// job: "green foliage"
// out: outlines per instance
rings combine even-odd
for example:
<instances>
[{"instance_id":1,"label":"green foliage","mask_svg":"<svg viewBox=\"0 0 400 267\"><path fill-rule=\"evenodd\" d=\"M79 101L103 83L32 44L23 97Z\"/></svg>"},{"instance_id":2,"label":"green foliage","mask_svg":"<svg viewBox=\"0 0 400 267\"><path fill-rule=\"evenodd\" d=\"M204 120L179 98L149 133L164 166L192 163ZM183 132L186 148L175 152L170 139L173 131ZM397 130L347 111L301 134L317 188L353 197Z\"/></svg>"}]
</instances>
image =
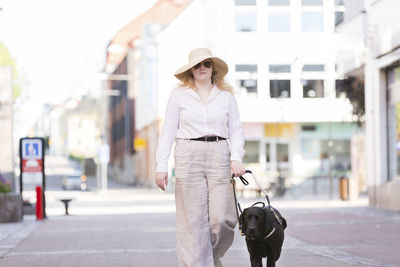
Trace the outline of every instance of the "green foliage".
<instances>
[{"instance_id":1,"label":"green foliage","mask_svg":"<svg viewBox=\"0 0 400 267\"><path fill-rule=\"evenodd\" d=\"M0 193L6 193L11 192L11 184L8 182L7 182L0 177Z\"/></svg>"},{"instance_id":2,"label":"green foliage","mask_svg":"<svg viewBox=\"0 0 400 267\"><path fill-rule=\"evenodd\" d=\"M73 160L78 161L76 162L81 162L86 158L82 156L74 153L71 153L69 156L70 159Z\"/></svg>"},{"instance_id":3,"label":"green foliage","mask_svg":"<svg viewBox=\"0 0 400 267\"><path fill-rule=\"evenodd\" d=\"M13 82L13 100L14 100L21 96L22 91L25 86L28 85L27 79L25 74L21 74L17 69L16 64L16 59L12 58L7 48L4 44L0 42L0 66L11 66L12 70Z\"/></svg>"}]
</instances>

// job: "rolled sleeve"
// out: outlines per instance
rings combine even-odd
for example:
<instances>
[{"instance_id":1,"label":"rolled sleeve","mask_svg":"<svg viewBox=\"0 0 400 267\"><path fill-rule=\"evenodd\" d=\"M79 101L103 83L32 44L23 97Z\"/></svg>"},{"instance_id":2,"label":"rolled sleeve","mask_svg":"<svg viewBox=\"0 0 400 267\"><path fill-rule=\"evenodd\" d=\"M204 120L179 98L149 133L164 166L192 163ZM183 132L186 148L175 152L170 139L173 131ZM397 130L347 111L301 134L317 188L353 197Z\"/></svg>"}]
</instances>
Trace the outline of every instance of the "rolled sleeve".
<instances>
[{"instance_id":1,"label":"rolled sleeve","mask_svg":"<svg viewBox=\"0 0 400 267\"><path fill-rule=\"evenodd\" d=\"M242 162L242 159L245 152L243 148L244 144L244 138L242 125L240 119L237 102L233 95L231 95L229 105L228 132L229 130L229 140L231 148L231 161L233 160Z\"/></svg>"}]
</instances>

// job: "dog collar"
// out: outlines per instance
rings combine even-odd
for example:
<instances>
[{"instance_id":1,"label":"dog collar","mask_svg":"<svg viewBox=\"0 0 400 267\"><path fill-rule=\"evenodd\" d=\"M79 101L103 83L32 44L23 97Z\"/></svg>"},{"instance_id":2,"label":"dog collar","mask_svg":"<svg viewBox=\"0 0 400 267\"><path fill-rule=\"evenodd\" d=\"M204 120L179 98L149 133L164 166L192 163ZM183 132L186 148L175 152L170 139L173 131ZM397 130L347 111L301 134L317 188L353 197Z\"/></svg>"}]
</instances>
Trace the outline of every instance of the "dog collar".
<instances>
[{"instance_id":1,"label":"dog collar","mask_svg":"<svg viewBox=\"0 0 400 267\"><path fill-rule=\"evenodd\" d=\"M265 239L269 238L275 231L275 226L270 233L263 239Z\"/></svg>"}]
</instances>

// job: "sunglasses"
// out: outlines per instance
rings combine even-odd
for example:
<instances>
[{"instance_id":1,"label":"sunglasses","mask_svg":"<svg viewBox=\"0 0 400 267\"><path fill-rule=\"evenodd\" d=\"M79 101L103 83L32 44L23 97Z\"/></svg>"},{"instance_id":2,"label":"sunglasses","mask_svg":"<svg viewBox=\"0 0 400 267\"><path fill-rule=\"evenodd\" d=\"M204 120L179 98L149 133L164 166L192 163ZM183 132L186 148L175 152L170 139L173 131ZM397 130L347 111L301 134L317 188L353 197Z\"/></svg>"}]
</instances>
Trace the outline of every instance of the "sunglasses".
<instances>
[{"instance_id":1,"label":"sunglasses","mask_svg":"<svg viewBox=\"0 0 400 267\"><path fill-rule=\"evenodd\" d=\"M205 62L201 62L197 64L192 68L197 69L199 69L201 66L202 65L206 68L210 68L212 65L212 61L203 61Z\"/></svg>"}]
</instances>

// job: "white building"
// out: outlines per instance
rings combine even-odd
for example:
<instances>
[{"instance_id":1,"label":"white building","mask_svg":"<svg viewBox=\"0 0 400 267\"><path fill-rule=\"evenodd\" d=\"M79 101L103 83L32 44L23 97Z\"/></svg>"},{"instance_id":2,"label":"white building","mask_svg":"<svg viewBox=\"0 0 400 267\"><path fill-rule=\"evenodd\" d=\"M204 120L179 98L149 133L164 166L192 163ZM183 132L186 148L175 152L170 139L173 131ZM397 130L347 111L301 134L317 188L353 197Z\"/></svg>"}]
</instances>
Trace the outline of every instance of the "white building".
<instances>
[{"instance_id":1,"label":"white building","mask_svg":"<svg viewBox=\"0 0 400 267\"><path fill-rule=\"evenodd\" d=\"M351 154L350 143L352 136L360 130L353 119L351 103L336 88L337 33L334 26L342 21L344 8L342 1L326 0L219 0L169 1L161 0L151 9L140 16L119 35L127 40L118 42L118 32L110 47L108 53L108 66L126 64L128 77L134 77L127 82L128 96L135 98L135 138L142 145L134 153L137 181L152 184L155 168L155 153L169 94L179 81L173 76L175 70L187 63L188 52L197 47L207 47L227 62L230 69L227 78L235 88L246 138L246 154L244 160L247 167L257 172L258 177L271 181L280 174L290 183L310 176L336 174L328 171L340 170L342 175L350 169ZM149 19L149 14L169 5L176 12L166 20ZM115 160L112 169L124 164L122 158ZM132 29L131 38L125 38L128 27ZM171 153L170 167L173 172L173 158ZM127 173L123 169L118 173Z\"/></svg>"},{"instance_id":2,"label":"white building","mask_svg":"<svg viewBox=\"0 0 400 267\"><path fill-rule=\"evenodd\" d=\"M336 73L335 69L337 37L335 31L335 20L342 17L343 6L338 1L328 0L279 1L275 0L265 1L248 0L224 1L193 1L171 24L147 26L147 32L131 51L133 72L139 81L136 85L137 95L136 118L136 127L139 136L147 140L148 147L147 155L142 158L149 160L147 173L152 174L155 168L155 152L158 134L165 111L167 99L171 91L178 82L172 75L177 68L187 63L187 57L192 48L206 46L228 63L230 70L227 78L235 87L246 138L246 155L244 159L248 167L260 173L259 176L270 178L276 176L278 171L286 177L307 177L320 173L321 165L330 154L333 160L331 168L350 169L350 137L359 130L356 124L352 120L352 107L347 99L343 98L335 89ZM152 177L141 177L147 179Z\"/></svg>"},{"instance_id":3,"label":"white building","mask_svg":"<svg viewBox=\"0 0 400 267\"><path fill-rule=\"evenodd\" d=\"M377 1L365 0L363 1L345 1L346 11L343 24L336 29L342 35L343 41L338 64L341 75L357 77L365 80L366 126L367 183L370 205L377 207L400 211L400 86L400 26L399 22L400 4L397 0L385 0Z\"/></svg>"}]
</instances>

